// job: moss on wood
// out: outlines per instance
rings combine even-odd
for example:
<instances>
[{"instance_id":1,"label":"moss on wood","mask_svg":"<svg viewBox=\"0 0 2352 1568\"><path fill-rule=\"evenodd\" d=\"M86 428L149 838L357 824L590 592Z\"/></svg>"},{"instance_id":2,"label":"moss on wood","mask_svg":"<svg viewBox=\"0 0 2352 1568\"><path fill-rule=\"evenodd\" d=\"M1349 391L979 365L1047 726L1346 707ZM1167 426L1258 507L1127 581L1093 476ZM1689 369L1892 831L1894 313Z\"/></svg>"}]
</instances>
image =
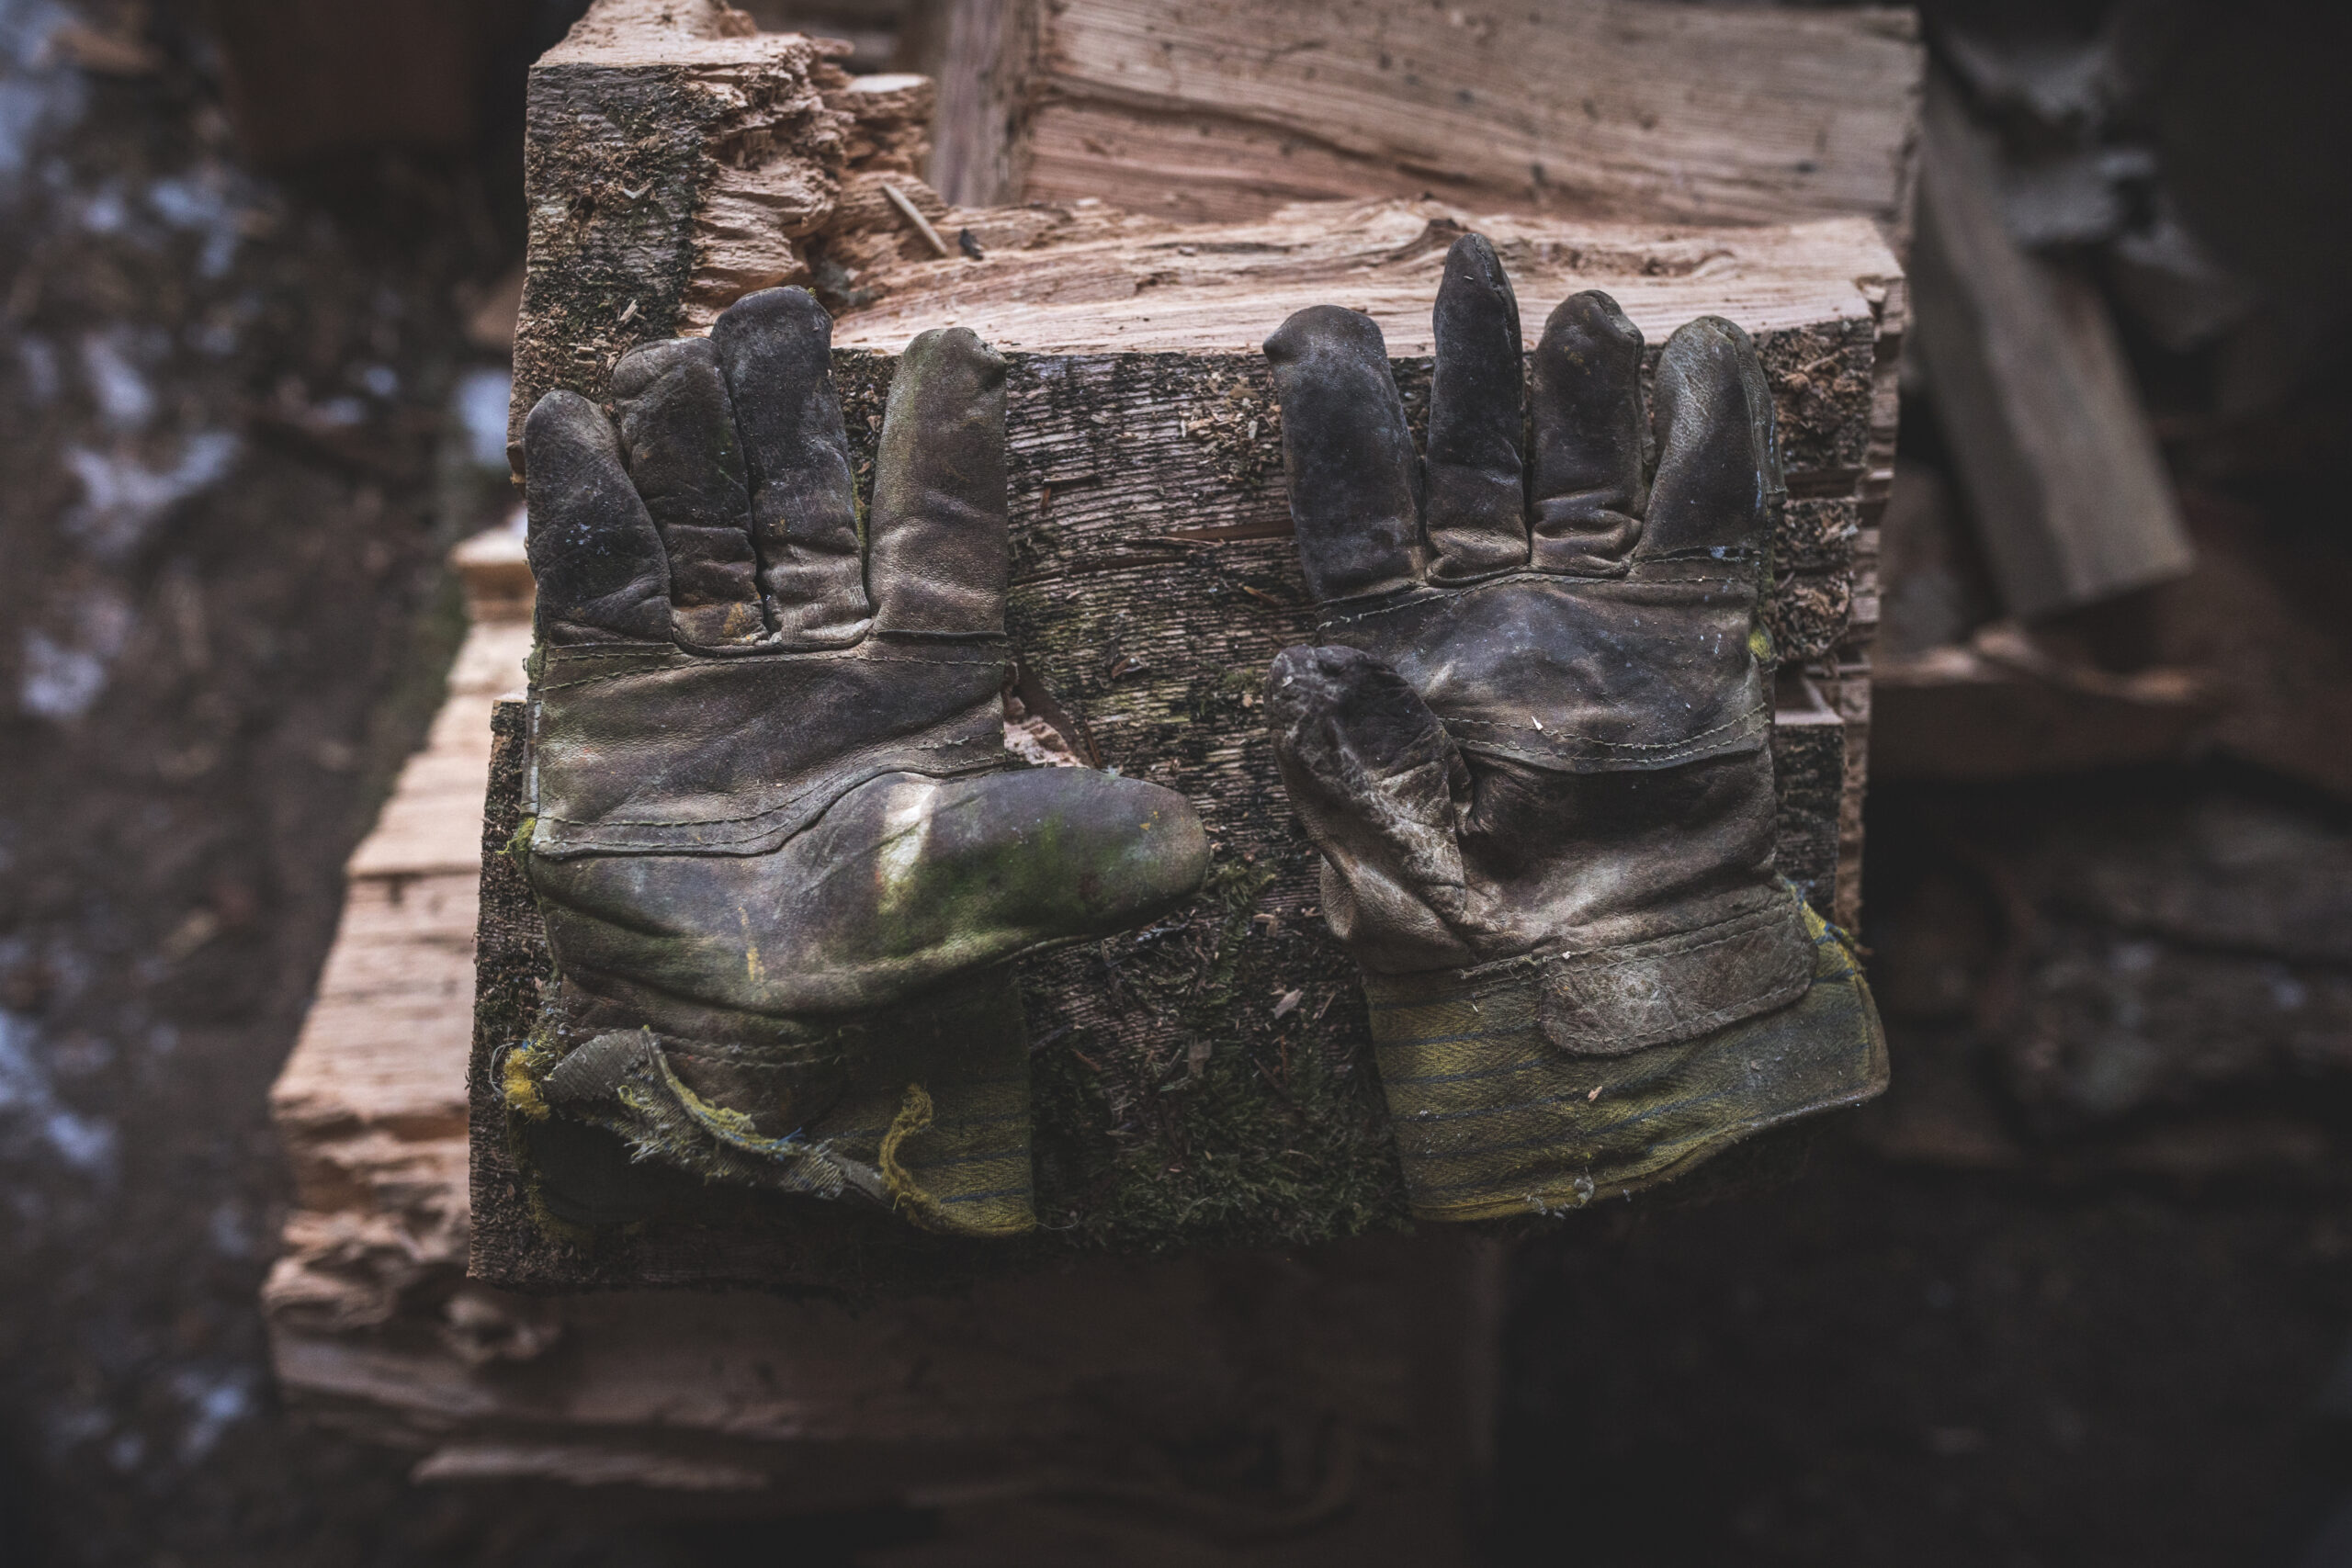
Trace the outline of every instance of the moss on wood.
<instances>
[{"instance_id":1,"label":"moss on wood","mask_svg":"<svg viewBox=\"0 0 2352 1568\"><path fill-rule=\"evenodd\" d=\"M1281 791L1258 702L1271 655L1311 636L1312 616L1288 528L1269 376L1257 355L1013 355L1007 387L1013 564L1008 626L1023 663L1067 716L1079 748L1101 765L1171 785L1193 799L1216 847L1209 886L1189 909L1148 930L1024 962L1019 970L1031 1025L1039 1233L1020 1242L968 1244L922 1235L890 1219L722 1188L628 1162L615 1139L560 1120L509 1119L499 1096L500 1054L526 1036L548 960L526 890L504 854L485 860L476 1104L502 1134L477 1137L476 1271L517 1288L733 1282L854 1295L947 1287L987 1271L1077 1254L1305 1245L1407 1224L1354 968L1321 925L1316 857ZM1836 881L1843 732L1829 724L1780 734L1783 868L1826 909ZM835 366L864 509L893 361L845 351ZM1775 603L1789 613L1791 582L1839 582L1840 500L1815 495ZM487 843L503 847L515 822L513 717L503 728ZM1858 449L1863 405L1851 397L1838 404L1850 429L1819 434L1800 450L1838 457ZM1428 362L1401 361L1396 371L1416 432L1426 423ZM1828 489L1816 471L1798 469L1795 488Z\"/></svg>"}]
</instances>

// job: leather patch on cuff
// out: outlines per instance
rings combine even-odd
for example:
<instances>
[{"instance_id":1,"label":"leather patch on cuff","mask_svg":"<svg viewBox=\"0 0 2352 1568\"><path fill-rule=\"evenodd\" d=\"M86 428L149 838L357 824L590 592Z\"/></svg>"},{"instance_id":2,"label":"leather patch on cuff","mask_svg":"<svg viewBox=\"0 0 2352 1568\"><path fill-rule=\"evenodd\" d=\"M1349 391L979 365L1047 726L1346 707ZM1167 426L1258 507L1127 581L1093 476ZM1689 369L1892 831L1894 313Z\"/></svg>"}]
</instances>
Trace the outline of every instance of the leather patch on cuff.
<instances>
[{"instance_id":1,"label":"leather patch on cuff","mask_svg":"<svg viewBox=\"0 0 2352 1568\"><path fill-rule=\"evenodd\" d=\"M1694 931L1589 953L1550 954L1541 962L1539 1021L1551 1044L1573 1055L1611 1055L1690 1039L1787 1005L1805 991L1813 975L1813 945L1792 897L1766 908Z\"/></svg>"}]
</instances>

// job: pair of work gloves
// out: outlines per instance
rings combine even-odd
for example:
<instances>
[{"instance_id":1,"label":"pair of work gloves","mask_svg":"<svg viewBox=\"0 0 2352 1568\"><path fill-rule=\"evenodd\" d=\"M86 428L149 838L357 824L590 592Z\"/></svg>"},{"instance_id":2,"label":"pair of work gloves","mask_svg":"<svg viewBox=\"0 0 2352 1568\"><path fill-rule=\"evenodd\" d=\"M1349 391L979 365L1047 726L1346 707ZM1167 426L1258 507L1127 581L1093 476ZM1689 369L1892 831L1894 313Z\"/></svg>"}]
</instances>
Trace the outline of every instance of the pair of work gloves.
<instances>
[{"instance_id":1,"label":"pair of work gloves","mask_svg":"<svg viewBox=\"0 0 2352 1568\"><path fill-rule=\"evenodd\" d=\"M830 319L808 293L775 288L738 301L709 333L642 346L616 367L610 412L575 393L548 393L526 424L530 561L539 586L522 852L558 972L533 1036L503 1059L510 1106L608 1128L644 1157L720 1182L879 1205L935 1232L1005 1236L1032 1226L1027 1049L1011 959L1158 920L1194 893L1210 856L1197 817L1175 792L1083 768L1018 769L1001 742L1008 558L1003 360L962 328L920 335L896 366L865 517L830 371ZM1533 357L1532 419L1515 299L1490 246L1471 235L1453 246L1440 291L1427 461L1416 455L1377 326L1333 306L1298 312L1268 341L1283 420L1290 496L1319 641L1275 660L1266 704L1283 783L1323 857L1325 918L1364 970L1374 1043L1414 1213L1467 1221L1567 1209L1670 1178L1739 1137L1877 1092L1884 1046L1849 945L1776 875L1768 640L1758 615L1781 493L1769 395L1748 339L1713 317L1678 331L1657 365L1656 424L1644 415L1642 337L1605 294L1577 294L1555 311Z\"/></svg>"}]
</instances>

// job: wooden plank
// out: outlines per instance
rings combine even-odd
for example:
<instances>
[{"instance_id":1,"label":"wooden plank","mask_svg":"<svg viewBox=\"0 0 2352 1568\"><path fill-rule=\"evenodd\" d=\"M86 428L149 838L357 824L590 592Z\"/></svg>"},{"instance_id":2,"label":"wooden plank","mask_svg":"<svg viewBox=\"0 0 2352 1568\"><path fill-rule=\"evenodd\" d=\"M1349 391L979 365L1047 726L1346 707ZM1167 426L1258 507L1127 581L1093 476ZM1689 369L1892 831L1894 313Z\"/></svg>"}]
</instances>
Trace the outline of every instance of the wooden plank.
<instances>
[{"instance_id":1,"label":"wooden plank","mask_svg":"<svg viewBox=\"0 0 2352 1568\"><path fill-rule=\"evenodd\" d=\"M939 183L955 199L976 205L1096 197L1187 222L1261 218L1295 200L1430 194L1488 209L1724 224L1855 213L1898 224L1906 206L1910 145L1923 59L1915 13L1904 6L1815 9L1656 4L1656 0L1548 0L1508 9L1313 0L1270 7L1241 0L966 0L956 11L963 42L950 59L937 131Z\"/></svg>"},{"instance_id":2,"label":"wooden plank","mask_svg":"<svg viewBox=\"0 0 2352 1568\"><path fill-rule=\"evenodd\" d=\"M2031 617L2080 606L2181 575L2193 564L2193 552L2165 467L2105 306L2087 283L2017 246L2003 225L1992 152L1948 80L1930 81L1924 126L1921 201L1915 265L1918 343L1935 406L1977 522L2003 602L2012 615Z\"/></svg>"},{"instance_id":3,"label":"wooden plank","mask_svg":"<svg viewBox=\"0 0 2352 1568\"><path fill-rule=\"evenodd\" d=\"M769 1514L913 1505L960 1518L994 1499L1082 1499L1101 1529L1149 1529L1169 1549L1219 1562L1404 1563L1437 1568L1466 1560L1449 1472L1477 1467L1488 1377L1464 1363L1493 1339L1491 1314L1462 1292L1430 1287L1463 1272L1452 1253L1402 1240L1317 1257L1113 1265L985 1286L965 1300L910 1303L866 1314L752 1294L607 1292L552 1303L501 1302L464 1286L443 1314L413 1310L379 1324L279 1321L273 1337L280 1379L308 1417L416 1454L418 1481L534 1480L667 1491L671 1511L693 1508L693 1494L750 1499Z\"/></svg>"},{"instance_id":4,"label":"wooden plank","mask_svg":"<svg viewBox=\"0 0 2352 1568\"><path fill-rule=\"evenodd\" d=\"M953 204L976 208L1020 205L1028 173L1029 124L1043 8L1026 0L951 0L933 135L930 182Z\"/></svg>"},{"instance_id":5,"label":"wooden plank","mask_svg":"<svg viewBox=\"0 0 2352 1568\"><path fill-rule=\"evenodd\" d=\"M999 349L1046 353L1257 354L1263 338L1295 309L1339 302L1374 316L1396 358L1426 357L1432 350L1430 310L1448 245L1473 227L1491 239L1512 276L1532 343L1553 305L1577 288L1607 288L1654 344L1698 313L1724 314L1757 334L1875 318L1864 285L1901 274L1874 225L1860 218L1731 230L1531 218L1427 200L1298 204L1260 222L1202 227L1076 217L1041 231L1037 215L945 213L945 224L970 229L987 258L894 262L860 276L881 299L840 314L836 345L894 352L926 325L966 324Z\"/></svg>"},{"instance_id":6,"label":"wooden plank","mask_svg":"<svg viewBox=\"0 0 2352 1568\"><path fill-rule=\"evenodd\" d=\"M497 698L518 689L530 643L528 570L516 581L521 536L511 530L461 546L454 556L473 619L424 747L404 764L376 825L352 855L336 933L294 1049L271 1090L271 1111L293 1170L298 1207L287 1223L286 1247L263 1293L273 1323L380 1324L395 1316L403 1292L437 1269L452 1272L462 1253L468 1204L464 1071L473 1004L474 931L478 923L481 800L488 766L490 717Z\"/></svg>"},{"instance_id":7,"label":"wooden plank","mask_svg":"<svg viewBox=\"0 0 2352 1568\"><path fill-rule=\"evenodd\" d=\"M1874 677L1881 711L1881 775L1904 780L2001 780L2181 760L2212 727L2219 706L2211 684L2180 669L2158 667L2122 675L2060 660L2040 648L2014 623L1997 623L1978 630L1969 642L1881 663Z\"/></svg>"}]
</instances>

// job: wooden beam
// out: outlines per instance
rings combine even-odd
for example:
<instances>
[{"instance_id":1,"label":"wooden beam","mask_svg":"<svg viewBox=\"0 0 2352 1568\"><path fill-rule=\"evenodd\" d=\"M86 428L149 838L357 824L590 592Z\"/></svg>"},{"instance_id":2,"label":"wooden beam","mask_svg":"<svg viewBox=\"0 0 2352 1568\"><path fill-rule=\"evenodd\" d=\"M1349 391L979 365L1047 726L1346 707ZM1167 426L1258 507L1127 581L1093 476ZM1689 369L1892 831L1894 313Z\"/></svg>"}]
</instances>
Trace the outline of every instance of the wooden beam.
<instances>
[{"instance_id":1,"label":"wooden beam","mask_svg":"<svg viewBox=\"0 0 2352 1568\"><path fill-rule=\"evenodd\" d=\"M2004 604L2012 615L2033 617L2084 605L2179 576L2195 558L2168 477L2105 304L2087 282L2016 245L2004 226L1987 134L1971 123L1954 85L1939 74L1928 93L1915 286L1917 335L1934 405L1952 451Z\"/></svg>"},{"instance_id":2,"label":"wooden beam","mask_svg":"<svg viewBox=\"0 0 2352 1568\"><path fill-rule=\"evenodd\" d=\"M1492 8L1308 0L1272 6L1237 0L962 0L937 134L941 189L970 205L1096 198L1187 222L1262 218L1293 200L1430 195L1487 209L1724 224L1856 213L1899 225L1905 212L1923 51L1909 7L1808 9L1657 4L1653 0L1555 0Z\"/></svg>"}]
</instances>

